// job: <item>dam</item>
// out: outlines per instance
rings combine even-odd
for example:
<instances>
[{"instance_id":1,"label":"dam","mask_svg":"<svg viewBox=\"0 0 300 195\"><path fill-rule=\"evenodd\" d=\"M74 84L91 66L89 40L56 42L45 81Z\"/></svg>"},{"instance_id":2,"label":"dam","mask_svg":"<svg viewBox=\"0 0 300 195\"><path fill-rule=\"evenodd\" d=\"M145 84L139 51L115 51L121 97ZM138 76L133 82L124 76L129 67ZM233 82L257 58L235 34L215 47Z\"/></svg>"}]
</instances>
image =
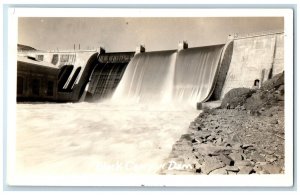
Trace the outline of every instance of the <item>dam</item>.
<instances>
[{"instance_id":1,"label":"dam","mask_svg":"<svg viewBox=\"0 0 300 195\"><path fill-rule=\"evenodd\" d=\"M145 46L139 46L136 51L122 52L107 52L102 48L92 51L79 51L51 52L33 51L19 52L17 68L17 107L17 163L16 168L17 172L30 178L34 176L81 175L155 175L172 148L172 144L185 132L191 121L200 113L196 109L196 103L222 99L228 90L239 87L253 88L256 79L261 84L278 73L284 71L283 54L284 33L273 33L256 35L229 37L227 43L189 48L187 42L180 42L177 49L161 51L146 51ZM52 102L61 102L57 104Z\"/></svg>"},{"instance_id":2,"label":"dam","mask_svg":"<svg viewBox=\"0 0 300 195\"><path fill-rule=\"evenodd\" d=\"M230 35L226 44L189 48L186 42L179 43L178 50L145 52L145 48L139 48L134 52L119 52L107 53L103 48L93 51L70 51L52 52L32 51L18 52L18 80L17 101L45 101L70 102L85 101L92 102L106 100L116 101L120 100L135 103L148 102L155 99L155 103L170 102L183 102L195 105L199 102L204 102L210 100L220 100L231 88L246 87L250 88L254 85L254 81L258 81L259 85L284 70L283 65L283 33L273 33L254 36L232 38ZM35 75L47 74L48 79ZM259 59L255 56L264 56Z\"/></svg>"}]
</instances>

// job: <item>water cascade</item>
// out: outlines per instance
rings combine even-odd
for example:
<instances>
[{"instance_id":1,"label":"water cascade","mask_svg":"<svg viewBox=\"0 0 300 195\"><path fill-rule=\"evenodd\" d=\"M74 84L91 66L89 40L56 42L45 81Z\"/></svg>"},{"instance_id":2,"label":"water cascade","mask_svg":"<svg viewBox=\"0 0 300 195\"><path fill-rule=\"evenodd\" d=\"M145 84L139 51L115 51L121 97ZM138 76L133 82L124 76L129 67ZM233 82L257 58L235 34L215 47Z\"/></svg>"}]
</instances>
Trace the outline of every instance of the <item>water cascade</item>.
<instances>
[{"instance_id":1,"label":"water cascade","mask_svg":"<svg viewBox=\"0 0 300 195\"><path fill-rule=\"evenodd\" d=\"M140 53L135 56L128 65L123 77L113 96L113 100L125 102L138 103L156 103L173 102L188 103L192 105L207 100L211 94L214 86L216 76L219 69L220 60L224 46L225 45L217 45L215 46L211 46L187 49L176 51L165 51Z\"/></svg>"},{"instance_id":2,"label":"water cascade","mask_svg":"<svg viewBox=\"0 0 300 195\"><path fill-rule=\"evenodd\" d=\"M157 102L155 103L170 101L172 97L172 92L175 62L176 58L176 51L164 51L160 52L154 52L140 53L135 56L128 65L126 70L121 81L118 86L113 96L113 100L120 101L124 101L134 103L150 103Z\"/></svg>"},{"instance_id":3,"label":"water cascade","mask_svg":"<svg viewBox=\"0 0 300 195\"><path fill-rule=\"evenodd\" d=\"M219 66L220 59L224 45L218 45L212 46L195 48L178 51L178 53L175 67L174 88L173 100L181 102L188 102L195 105L195 103L204 101L208 99L213 89L214 85L215 77L218 70Z\"/></svg>"}]
</instances>

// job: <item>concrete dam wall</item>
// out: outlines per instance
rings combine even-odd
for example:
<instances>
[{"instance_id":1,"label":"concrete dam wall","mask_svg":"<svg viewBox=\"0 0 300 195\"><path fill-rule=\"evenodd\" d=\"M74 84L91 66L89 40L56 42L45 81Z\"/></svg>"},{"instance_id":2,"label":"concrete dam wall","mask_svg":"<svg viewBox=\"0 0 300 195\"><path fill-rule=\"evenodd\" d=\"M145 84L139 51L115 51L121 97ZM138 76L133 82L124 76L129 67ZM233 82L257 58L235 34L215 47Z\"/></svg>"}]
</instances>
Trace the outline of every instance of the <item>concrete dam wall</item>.
<instances>
[{"instance_id":1,"label":"concrete dam wall","mask_svg":"<svg viewBox=\"0 0 300 195\"><path fill-rule=\"evenodd\" d=\"M233 40L233 52L232 56L231 61L222 92L221 98L231 89L241 87L252 88L254 85L255 80L259 81L259 86L263 82L284 70L284 51L284 33L275 33L273 34L268 34L255 36L245 37L238 37Z\"/></svg>"}]
</instances>

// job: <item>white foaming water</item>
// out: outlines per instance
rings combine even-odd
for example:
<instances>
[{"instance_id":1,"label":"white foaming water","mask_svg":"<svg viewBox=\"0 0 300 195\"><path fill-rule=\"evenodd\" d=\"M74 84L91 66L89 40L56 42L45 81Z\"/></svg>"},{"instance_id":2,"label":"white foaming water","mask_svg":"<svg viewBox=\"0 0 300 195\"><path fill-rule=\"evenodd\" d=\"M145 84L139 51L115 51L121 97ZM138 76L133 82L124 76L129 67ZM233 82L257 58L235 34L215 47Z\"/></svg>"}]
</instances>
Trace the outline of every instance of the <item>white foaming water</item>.
<instances>
[{"instance_id":1,"label":"white foaming water","mask_svg":"<svg viewBox=\"0 0 300 195\"><path fill-rule=\"evenodd\" d=\"M197 116L198 112L192 107L161 106L154 108L148 105L118 105L106 102L101 103L83 103L51 104L17 104L17 130L16 161L17 165L16 169L17 173L23 176L61 176L74 175L85 176L94 175L147 175L157 174L160 167L171 151L172 146L187 129L190 122Z\"/></svg>"}]
</instances>

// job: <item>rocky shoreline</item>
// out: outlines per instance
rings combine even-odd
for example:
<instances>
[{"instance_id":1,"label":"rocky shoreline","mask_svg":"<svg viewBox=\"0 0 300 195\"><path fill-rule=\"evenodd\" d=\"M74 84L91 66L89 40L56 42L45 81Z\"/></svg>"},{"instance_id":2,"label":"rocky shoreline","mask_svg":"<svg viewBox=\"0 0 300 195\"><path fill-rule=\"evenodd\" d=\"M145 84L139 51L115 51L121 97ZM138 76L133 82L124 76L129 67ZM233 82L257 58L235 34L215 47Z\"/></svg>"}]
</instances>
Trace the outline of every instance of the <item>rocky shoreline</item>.
<instances>
[{"instance_id":1,"label":"rocky shoreline","mask_svg":"<svg viewBox=\"0 0 300 195\"><path fill-rule=\"evenodd\" d=\"M236 88L228 92L225 96L220 107L209 109L204 109L202 113L191 123L187 133L181 136L181 138L175 143L169 156L166 160L167 165L160 170L160 174L204 174L208 175L213 174L280 174L284 173L284 161L285 157L284 152L284 141L285 137L284 128L284 72L265 82L259 89Z\"/></svg>"}]
</instances>

